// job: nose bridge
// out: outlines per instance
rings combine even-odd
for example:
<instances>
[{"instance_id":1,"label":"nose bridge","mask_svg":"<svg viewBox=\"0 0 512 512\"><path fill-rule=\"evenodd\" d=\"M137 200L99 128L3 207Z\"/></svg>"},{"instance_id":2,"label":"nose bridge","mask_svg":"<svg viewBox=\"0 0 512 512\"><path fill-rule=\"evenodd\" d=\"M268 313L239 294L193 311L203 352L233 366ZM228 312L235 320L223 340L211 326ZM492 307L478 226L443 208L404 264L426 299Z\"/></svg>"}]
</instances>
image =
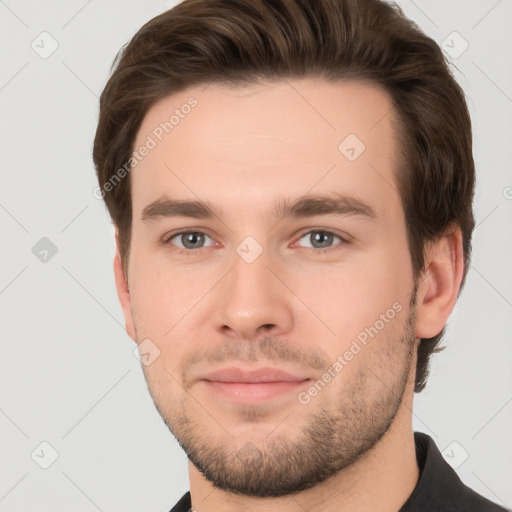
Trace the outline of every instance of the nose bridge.
<instances>
[{"instance_id":1,"label":"nose bridge","mask_svg":"<svg viewBox=\"0 0 512 512\"><path fill-rule=\"evenodd\" d=\"M250 303L263 298L270 292L269 286L272 275L269 269L272 265L271 258L267 251L262 250L258 255L257 249L251 246L251 242L242 242L237 248L232 259L232 269L230 278L231 282L231 297Z\"/></svg>"},{"instance_id":2,"label":"nose bridge","mask_svg":"<svg viewBox=\"0 0 512 512\"><path fill-rule=\"evenodd\" d=\"M289 290L274 276L276 264L272 260L272 254L251 237L247 237L236 248L230 260L230 272L226 275L220 290L221 297L216 307L218 327L223 330L233 331L237 335L250 339L264 330L268 333L276 334L288 331L291 327L293 320Z\"/></svg>"}]
</instances>

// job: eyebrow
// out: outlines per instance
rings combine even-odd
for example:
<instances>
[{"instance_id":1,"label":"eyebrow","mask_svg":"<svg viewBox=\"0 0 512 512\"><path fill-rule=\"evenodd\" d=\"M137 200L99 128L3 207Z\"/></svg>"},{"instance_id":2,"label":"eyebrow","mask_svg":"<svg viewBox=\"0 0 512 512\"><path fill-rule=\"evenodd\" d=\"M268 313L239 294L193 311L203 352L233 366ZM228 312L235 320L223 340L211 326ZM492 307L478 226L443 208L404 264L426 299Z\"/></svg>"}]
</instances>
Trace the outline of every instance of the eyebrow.
<instances>
[{"instance_id":1,"label":"eyebrow","mask_svg":"<svg viewBox=\"0 0 512 512\"><path fill-rule=\"evenodd\" d=\"M294 200L287 198L281 198L276 202L270 215L270 219L281 219L286 217L299 218L311 217L319 215L354 216L358 216L370 220L377 220L377 215L373 207L361 199L352 196L335 193L327 194L309 194ZM156 221L162 218L179 217L188 217L198 219L222 218L223 210L220 205L205 201L197 200L179 200L163 196L146 206L142 211L141 219L144 223Z\"/></svg>"}]
</instances>

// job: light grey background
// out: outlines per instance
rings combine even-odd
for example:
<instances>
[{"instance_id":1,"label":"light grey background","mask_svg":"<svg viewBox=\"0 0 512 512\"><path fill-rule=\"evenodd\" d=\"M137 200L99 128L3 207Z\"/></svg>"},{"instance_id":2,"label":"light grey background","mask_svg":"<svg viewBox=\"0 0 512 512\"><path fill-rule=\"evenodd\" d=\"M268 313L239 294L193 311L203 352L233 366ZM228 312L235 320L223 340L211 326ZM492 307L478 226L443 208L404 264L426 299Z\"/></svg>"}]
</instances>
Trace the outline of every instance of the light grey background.
<instances>
[{"instance_id":1,"label":"light grey background","mask_svg":"<svg viewBox=\"0 0 512 512\"><path fill-rule=\"evenodd\" d=\"M187 459L153 407L131 339L126 334L114 286L112 263L114 252L113 229L103 203L92 196L96 184L91 152L98 111L98 97L108 77L110 65L118 49L148 20L176 3L162 0L145 1L53 0L48 1L0 0L0 99L1 159L0 220L4 237L1 252L0 302L2 338L0 365L0 512L168 511L188 488ZM478 225L474 235L473 263L465 289L448 324L445 351L436 356L427 389L415 398L414 428L432 436L465 483L496 502L512 507L512 342L512 172L512 4L511 0L402 0L398 5L454 57L455 75L467 93L474 126L474 140L478 179L475 207ZM58 248L54 256L45 245L33 247L45 236ZM52 462L52 449L41 442L49 443L59 456L47 470L39 466ZM51 50L54 39L59 46L51 56L43 55Z\"/></svg>"}]
</instances>

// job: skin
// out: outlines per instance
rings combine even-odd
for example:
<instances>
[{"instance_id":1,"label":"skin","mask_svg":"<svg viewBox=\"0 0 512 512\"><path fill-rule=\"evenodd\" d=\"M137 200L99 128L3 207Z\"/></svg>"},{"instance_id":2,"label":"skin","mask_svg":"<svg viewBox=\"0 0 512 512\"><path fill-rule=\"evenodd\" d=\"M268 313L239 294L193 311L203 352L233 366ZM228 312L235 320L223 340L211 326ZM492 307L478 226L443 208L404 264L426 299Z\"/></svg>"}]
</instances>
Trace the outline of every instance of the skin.
<instances>
[{"instance_id":1,"label":"skin","mask_svg":"<svg viewBox=\"0 0 512 512\"><path fill-rule=\"evenodd\" d=\"M148 338L161 353L143 370L156 407L188 455L192 506L199 511L397 511L410 495L418 480L412 424L416 350L421 339L440 333L456 301L463 270L461 233L457 228L426 247L426 264L415 293L404 215L395 179L395 159L400 149L394 138L392 102L383 90L355 83L331 83L317 77L233 87L215 84L190 88L163 99L147 111L134 146L138 149L155 128L193 95L198 104L131 172L133 219L131 250L126 270L117 251L114 262L117 290L125 317L127 333L138 343ZM197 379L207 372L232 365L250 369L271 366L308 379L301 388L260 403L235 403ZM306 217L270 218L275 202L284 197L292 200L312 194L347 194L370 204L376 216L322 214ZM354 339L398 302L401 309L306 405L298 400L298 391L307 391L350 347ZM140 218L145 207L164 196L174 199L211 201L223 208L217 218L161 217L145 222ZM352 132L367 146L357 160L349 161L337 147ZM189 255L178 252L188 240L173 234L182 229L205 233L205 238L193 239ZM258 244L244 247L253 255L257 246L263 251L249 264L236 249L249 235ZM312 230L336 234L323 246L329 252L315 253Z\"/></svg>"}]
</instances>

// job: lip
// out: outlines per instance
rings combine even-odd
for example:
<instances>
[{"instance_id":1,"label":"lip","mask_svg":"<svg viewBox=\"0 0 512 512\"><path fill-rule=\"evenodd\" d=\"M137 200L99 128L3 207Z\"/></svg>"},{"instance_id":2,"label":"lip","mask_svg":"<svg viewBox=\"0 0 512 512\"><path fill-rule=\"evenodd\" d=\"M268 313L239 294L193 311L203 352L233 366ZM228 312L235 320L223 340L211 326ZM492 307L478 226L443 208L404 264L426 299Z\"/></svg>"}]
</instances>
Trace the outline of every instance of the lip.
<instances>
[{"instance_id":1,"label":"lip","mask_svg":"<svg viewBox=\"0 0 512 512\"><path fill-rule=\"evenodd\" d=\"M264 383L287 382L299 382L309 379L306 377L293 375L289 373L279 369L269 367L261 368L255 370L245 371L236 367L231 367L212 372L203 377L202 380L227 383Z\"/></svg>"},{"instance_id":2,"label":"lip","mask_svg":"<svg viewBox=\"0 0 512 512\"><path fill-rule=\"evenodd\" d=\"M249 403L253 404L270 400L290 393L303 386L307 382L312 380L308 377L293 375L282 370L273 368L262 368L250 371L245 371L238 368L228 368L210 373L201 379L207 386L210 392L221 396L228 399L232 402L239 403Z\"/></svg>"}]
</instances>

